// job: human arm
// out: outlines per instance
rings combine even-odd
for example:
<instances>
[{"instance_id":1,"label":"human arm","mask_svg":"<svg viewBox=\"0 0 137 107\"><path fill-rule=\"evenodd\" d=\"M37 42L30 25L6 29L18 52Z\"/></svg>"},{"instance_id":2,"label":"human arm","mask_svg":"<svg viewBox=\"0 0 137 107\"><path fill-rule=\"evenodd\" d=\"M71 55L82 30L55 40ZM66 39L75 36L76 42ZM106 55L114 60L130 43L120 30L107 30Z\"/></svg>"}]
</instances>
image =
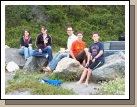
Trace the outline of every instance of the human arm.
<instances>
[{"instance_id":1,"label":"human arm","mask_svg":"<svg viewBox=\"0 0 137 107\"><path fill-rule=\"evenodd\" d=\"M95 60L99 58L103 53L103 50L100 50L98 54L94 57Z\"/></svg>"},{"instance_id":2,"label":"human arm","mask_svg":"<svg viewBox=\"0 0 137 107\"><path fill-rule=\"evenodd\" d=\"M87 60L86 67L89 66L90 59L91 61L92 59L92 50L91 49L92 45L91 44L87 50L88 51L87 54Z\"/></svg>"},{"instance_id":3,"label":"human arm","mask_svg":"<svg viewBox=\"0 0 137 107\"><path fill-rule=\"evenodd\" d=\"M88 52L88 56L86 66L85 64L86 67L89 66L89 63L92 58L92 56L90 52Z\"/></svg>"},{"instance_id":4,"label":"human arm","mask_svg":"<svg viewBox=\"0 0 137 107\"><path fill-rule=\"evenodd\" d=\"M36 46L40 53L41 51L42 53L42 46L40 36L40 34L39 34L36 39L35 44L36 42Z\"/></svg>"},{"instance_id":5,"label":"human arm","mask_svg":"<svg viewBox=\"0 0 137 107\"><path fill-rule=\"evenodd\" d=\"M52 45L52 38L53 37L49 36L48 45L52 46L50 45Z\"/></svg>"},{"instance_id":6,"label":"human arm","mask_svg":"<svg viewBox=\"0 0 137 107\"><path fill-rule=\"evenodd\" d=\"M32 38L30 36L29 44L27 45L32 46Z\"/></svg>"},{"instance_id":7,"label":"human arm","mask_svg":"<svg viewBox=\"0 0 137 107\"><path fill-rule=\"evenodd\" d=\"M20 39L20 43L21 47L22 48L26 47L24 45L24 41L22 36Z\"/></svg>"},{"instance_id":8,"label":"human arm","mask_svg":"<svg viewBox=\"0 0 137 107\"><path fill-rule=\"evenodd\" d=\"M79 63L80 63L75 57L74 52L75 50L75 46L76 48L74 41L71 46L70 53L71 57L77 61Z\"/></svg>"},{"instance_id":9,"label":"human arm","mask_svg":"<svg viewBox=\"0 0 137 107\"><path fill-rule=\"evenodd\" d=\"M22 38L21 36L20 41L21 48L28 47L28 44L25 43L23 37Z\"/></svg>"},{"instance_id":10,"label":"human arm","mask_svg":"<svg viewBox=\"0 0 137 107\"><path fill-rule=\"evenodd\" d=\"M39 34L36 39L36 43L35 41L37 49L42 49L44 45L44 41L43 40L42 34Z\"/></svg>"},{"instance_id":11,"label":"human arm","mask_svg":"<svg viewBox=\"0 0 137 107\"><path fill-rule=\"evenodd\" d=\"M93 58L93 62L94 61L100 57L101 57L101 56L104 52L104 46L101 42L99 45L99 51L97 55Z\"/></svg>"},{"instance_id":12,"label":"human arm","mask_svg":"<svg viewBox=\"0 0 137 107\"><path fill-rule=\"evenodd\" d=\"M97 58L98 59L103 53L103 50L100 50L98 54L96 55L92 61L93 62L95 62Z\"/></svg>"},{"instance_id":13,"label":"human arm","mask_svg":"<svg viewBox=\"0 0 137 107\"><path fill-rule=\"evenodd\" d=\"M74 57L73 51L74 50L70 49L70 54L72 58L76 60L75 55Z\"/></svg>"}]
</instances>

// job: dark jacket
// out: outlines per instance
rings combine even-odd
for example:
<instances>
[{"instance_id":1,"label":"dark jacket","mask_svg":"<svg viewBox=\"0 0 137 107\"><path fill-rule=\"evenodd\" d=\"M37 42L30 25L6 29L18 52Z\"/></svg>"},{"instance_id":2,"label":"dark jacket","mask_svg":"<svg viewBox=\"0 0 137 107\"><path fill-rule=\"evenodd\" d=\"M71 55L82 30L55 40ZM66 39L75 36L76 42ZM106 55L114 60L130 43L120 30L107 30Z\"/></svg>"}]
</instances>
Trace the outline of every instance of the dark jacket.
<instances>
[{"instance_id":1,"label":"dark jacket","mask_svg":"<svg viewBox=\"0 0 137 107\"><path fill-rule=\"evenodd\" d=\"M39 50L40 49L44 48L44 44L43 35L42 33L38 35L36 39L36 46ZM46 38L48 42L47 41L46 46L51 46L52 42L52 39L50 35L48 33Z\"/></svg>"},{"instance_id":2,"label":"dark jacket","mask_svg":"<svg viewBox=\"0 0 137 107\"><path fill-rule=\"evenodd\" d=\"M20 46L23 46L28 47L29 46L28 44L30 44L32 44L32 38L30 36L28 40L28 43L27 45L27 43L25 43L25 39L23 35L20 39Z\"/></svg>"}]
</instances>

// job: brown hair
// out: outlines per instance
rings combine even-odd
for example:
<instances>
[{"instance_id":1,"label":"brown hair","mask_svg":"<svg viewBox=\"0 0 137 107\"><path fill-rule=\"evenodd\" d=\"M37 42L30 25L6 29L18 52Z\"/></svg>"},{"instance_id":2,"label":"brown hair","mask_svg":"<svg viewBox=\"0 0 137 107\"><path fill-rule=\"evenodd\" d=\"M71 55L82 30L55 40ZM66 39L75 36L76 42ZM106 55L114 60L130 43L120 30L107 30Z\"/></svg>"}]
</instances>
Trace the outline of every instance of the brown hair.
<instances>
[{"instance_id":1,"label":"brown hair","mask_svg":"<svg viewBox=\"0 0 137 107\"><path fill-rule=\"evenodd\" d=\"M83 35L83 32L82 31L78 31L76 34L76 35L81 34Z\"/></svg>"},{"instance_id":2,"label":"brown hair","mask_svg":"<svg viewBox=\"0 0 137 107\"><path fill-rule=\"evenodd\" d=\"M45 31L46 29L46 27L44 26L42 26L41 29L44 28Z\"/></svg>"},{"instance_id":3,"label":"brown hair","mask_svg":"<svg viewBox=\"0 0 137 107\"><path fill-rule=\"evenodd\" d=\"M68 26L67 29L70 28L72 28L72 32L73 30L72 26Z\"/></svg>"},{"instance_id":4,"label":"brown hair","mask_svg":"<svg viewBox=\"0 0 137 107\"><path fill-rule=\"evenodd\" d=\"M95 34L99 34L97 35L100 36L99 32L94 32L93 31L92 36Z\"/></svg>"},{"instance_id":5,"label":"brown hair","mask_svg":"<svg viewBox=\"0 0 137 107\"><path fill-rule=\"evenodd\" d=\"M26 30L29 34L28 36L30 36L30 31L26 29L24 30L24 34Z\"/></svg>"}]
</instances>

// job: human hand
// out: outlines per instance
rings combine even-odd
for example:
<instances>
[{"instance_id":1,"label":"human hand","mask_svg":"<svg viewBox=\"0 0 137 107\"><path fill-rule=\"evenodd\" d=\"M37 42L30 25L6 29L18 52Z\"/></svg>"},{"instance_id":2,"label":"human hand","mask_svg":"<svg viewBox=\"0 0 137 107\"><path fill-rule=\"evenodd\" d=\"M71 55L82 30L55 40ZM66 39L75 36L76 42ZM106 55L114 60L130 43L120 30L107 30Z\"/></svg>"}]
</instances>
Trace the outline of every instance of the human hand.
<instances>
[{"instance_id":1,"label":"human hand","mask_svg":"<svg viewBox=\"0 0 137 107\"><path fill-rule=\"evenodd\" d=\"M89 65L89 62L87 62L85 66L86 67L90 66Z\"/></svg>"},{"instance_id":2,"label":"human hand","mask_svg":"<svg viewBox=\"0 0 137 107\"><path fill-rule=\"evenodd\" d=\"M63 53L67 51L64 50L60 50L62 51L59 51L59 53Z\"/></svg>"},{"instance_id":3,"label":"human hand","mask_svg":"<svg viewBox=\"0 0 137 107\"><path fill-rule=\"evenodd\" d=\"M93 61L91 62L95 62L95 58L91 60Z\"/></svg>"},{"instance_id":4,"label":"human hand","mask_svg":"<svg viewBox=\"0 0 137 107\"><path fill-rule=\"evenodd\" d=\"M81 63L79 61L75 59L79 64Z\"/></svg>"},{"instance_id":5,"label":"human hand","mask_svg":"<svg viewBox=\"0 0 137 107\"><path fill-rule=\"evenodd\" d=\"M43 50L39 49L39 52L42 53L42 51Z\"/></svg>"},{"instance_id":6,"label":"human hand","mask_svg":"<svg viewBox=\"0 0 137 107\"><path fill-rule=\"evenodd\" d=\"M21 48L25 48L25 46L21 46Z\"/></svg>"},{"instance_id":7,"label":"human hand","mask_svg":"<svg viewBox=\"0 0 137 107\"><path fill-rule=\"evenodd\" d=\"M48 43L47 38L46 40L45 38L44 43Z\"/></svg>"}]
</instances>

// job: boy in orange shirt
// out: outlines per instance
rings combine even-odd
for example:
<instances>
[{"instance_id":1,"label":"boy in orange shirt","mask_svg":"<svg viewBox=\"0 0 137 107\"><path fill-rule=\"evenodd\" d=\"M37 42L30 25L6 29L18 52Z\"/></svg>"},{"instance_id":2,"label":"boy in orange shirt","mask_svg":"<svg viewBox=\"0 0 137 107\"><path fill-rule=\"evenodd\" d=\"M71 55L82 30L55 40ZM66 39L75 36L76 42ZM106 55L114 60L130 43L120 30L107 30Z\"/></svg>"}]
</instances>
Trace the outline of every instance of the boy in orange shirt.
<instances>
[{"instance_id":1,"label":"boy in orange shirt","mask_svg":"<svg viewBox=\"0 0 137 107\"><path fill-rule=\"evenodd\" d=\"M87 59L88 53L88 48L87 50L85 42L82 41L83 35L83 34L80 30L78 33L77 31L77 35L76 33L78 39L72 43L72 45L70 51L70 56L71 54L70 58L71 57L77 61L81 64L83 64L84 67Z\"/></svg>"}]
</instances>

